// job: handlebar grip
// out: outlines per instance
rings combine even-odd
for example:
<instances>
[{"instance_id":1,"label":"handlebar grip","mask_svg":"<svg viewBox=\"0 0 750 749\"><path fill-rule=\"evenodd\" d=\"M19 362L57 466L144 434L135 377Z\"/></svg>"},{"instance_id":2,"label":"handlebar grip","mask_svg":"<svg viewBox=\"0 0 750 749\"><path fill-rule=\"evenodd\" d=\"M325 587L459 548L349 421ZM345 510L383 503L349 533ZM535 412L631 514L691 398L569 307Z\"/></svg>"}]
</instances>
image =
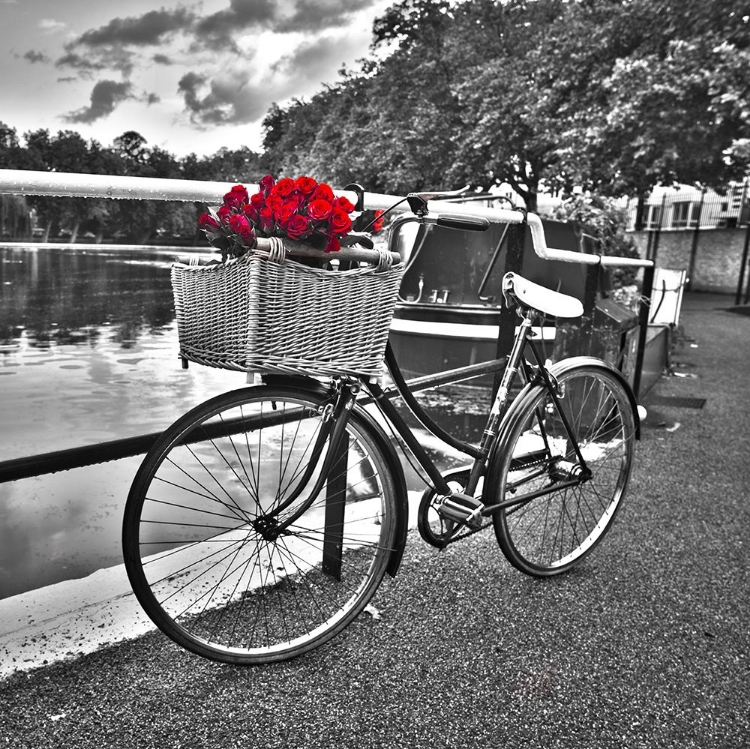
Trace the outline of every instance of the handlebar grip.
<instances>
[{"instance_id":1,"label":"handlebar grip","mask_svg":"<svg viewBox=\"0 0 750 749\"><path fill-rule=\"evenodd\" d=\"M475 231L484 231L488 229L490 225L490 221L486 218L475 216L456 215L446 214L442 214L437 218L436 225L452 229Z\"/></svg>"}]
</instances>

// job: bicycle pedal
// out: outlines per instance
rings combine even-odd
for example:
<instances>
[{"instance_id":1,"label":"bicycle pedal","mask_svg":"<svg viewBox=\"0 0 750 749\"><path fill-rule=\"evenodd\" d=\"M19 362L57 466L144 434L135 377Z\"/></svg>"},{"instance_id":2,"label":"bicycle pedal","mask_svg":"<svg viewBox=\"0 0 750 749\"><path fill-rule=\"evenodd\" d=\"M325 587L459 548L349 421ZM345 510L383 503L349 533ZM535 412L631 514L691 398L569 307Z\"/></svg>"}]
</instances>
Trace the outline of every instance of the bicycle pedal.
<instances>
[{"instance_id":1,"label":"bicycle pedal","mask_svg":"<svg viewBox=\"0 0 750 749\"><path fill-rule=\"evenodd\" d=\"M445 518L452 521L466 524L471 527L479 527L482 522L481 512L484 508L483 502L471 496L458 492L444 498L441 504L436 508L439 514Z\"/></svg>"}]
</instances>

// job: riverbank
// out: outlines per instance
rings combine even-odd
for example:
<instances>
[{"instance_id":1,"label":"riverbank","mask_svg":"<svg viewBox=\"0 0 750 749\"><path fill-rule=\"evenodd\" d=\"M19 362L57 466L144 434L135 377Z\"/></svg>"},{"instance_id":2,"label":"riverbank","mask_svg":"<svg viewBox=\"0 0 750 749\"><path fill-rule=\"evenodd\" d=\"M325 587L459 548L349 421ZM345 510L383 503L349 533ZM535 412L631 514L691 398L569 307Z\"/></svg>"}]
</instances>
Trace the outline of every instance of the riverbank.
<instances>
[{"instance_id":1,"label":"riverbank","mask_svg":"<svg viewBox=\"0 0 750 749\"><path fill-rule=\"evenodd\" d=\"M688 293L684 299L680 343L672 359L673 373L654 388L629 497L607 539L586 562L567 576L541 582L524 576L507 565L490 533L481 534L441 552L428 548L411 532L403 565L396 579L386 583L373 601L379 618L364 614L342 635L315 652L281 665L250 669L217 665L186 653L155 632L49 666L8 676L1 683L0 744L16 747L159 747L410 747L533 747L572 749L741 749L750 738L750 577L747 436L750 432L750 317L730 311L731 298Z\"/></svg>"}]
</instances>

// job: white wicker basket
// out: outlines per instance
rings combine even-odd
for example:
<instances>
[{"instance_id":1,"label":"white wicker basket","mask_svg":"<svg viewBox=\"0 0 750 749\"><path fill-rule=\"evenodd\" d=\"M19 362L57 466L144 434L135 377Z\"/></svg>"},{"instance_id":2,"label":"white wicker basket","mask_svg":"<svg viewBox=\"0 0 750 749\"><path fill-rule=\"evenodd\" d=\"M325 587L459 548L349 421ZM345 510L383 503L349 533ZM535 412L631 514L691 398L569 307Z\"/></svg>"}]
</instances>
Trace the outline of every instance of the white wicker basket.
<instances>
[{"instance_id":1,"label":"white wicker basket","mask_svg":"<svg viewBox=\"0 0 750 749\"><path fill-rule=\"evenodd\" d=\"M382 374L384 351L404 267L402 263L384 271L371 267L340 271L325 270L290 261L277 263L264 254L249 253L239 259L207 266L174 263L171 276L177 317L181 357L208 366L245 371L295 373L322 376L345 374L375 376Z\"/></svg>"}]
</instances>

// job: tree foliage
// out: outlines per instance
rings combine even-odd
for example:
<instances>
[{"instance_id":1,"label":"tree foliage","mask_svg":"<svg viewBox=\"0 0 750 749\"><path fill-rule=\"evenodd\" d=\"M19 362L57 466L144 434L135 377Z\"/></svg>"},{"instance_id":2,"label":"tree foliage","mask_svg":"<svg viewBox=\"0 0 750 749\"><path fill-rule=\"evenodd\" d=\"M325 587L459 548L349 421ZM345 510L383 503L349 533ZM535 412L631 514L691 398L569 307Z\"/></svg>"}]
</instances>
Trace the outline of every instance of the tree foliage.
<instances>
[{"instance_id":1,"label":"tree foliage","mask_svg":"<svg viewBox=\"0 0 750 749\"><path fill-rule=\"evenodd\" d=\"M539 188L568 189L576 184L608 194L642 194L658 183L681 181L720 185L746 172L750 147L747 72L750 23L729 0L707 3L695 0L403 0L387 10L373 25L373 57L363 62L359 73L345 72L339 83L307 102L296 101L286 109L274 106L266 120L265 161L273 171L315 170L327 179L358 179L370 189L390 192L471 184L484 187L508 181L533 209Z\"/></svg>"},{"instance_id":2,"label":"tree foliage","mask_svg":"<svg viewBox=\"0 0 750 749\"><path fill-rule=\"evenodd\" d=\"M411 190L510 184L533 211L540 189L568 192L575 184L601 195L644 195L655 185L679 182L718 187L747 173L750 161L750 17L734 0L496 0L398 0L374 22L371 53L309 100L271 106L263 121L263 153L224 149L211 156L177 159L159 147L151 147L137 131L124 132L109 148L71 132L39 130L19 136L0 122L0 167L231 181L257 182L264 173L292 176L305 173L340 186L357 181L370 191L401 194ZM174 205L162 211L122 201L90 201L87 208L75 200L28 198L46 225L116 236L148 236L167 231L165 214L172 213L172 227L193 222L194 207Z\"/></svg>"}]
</instances>

